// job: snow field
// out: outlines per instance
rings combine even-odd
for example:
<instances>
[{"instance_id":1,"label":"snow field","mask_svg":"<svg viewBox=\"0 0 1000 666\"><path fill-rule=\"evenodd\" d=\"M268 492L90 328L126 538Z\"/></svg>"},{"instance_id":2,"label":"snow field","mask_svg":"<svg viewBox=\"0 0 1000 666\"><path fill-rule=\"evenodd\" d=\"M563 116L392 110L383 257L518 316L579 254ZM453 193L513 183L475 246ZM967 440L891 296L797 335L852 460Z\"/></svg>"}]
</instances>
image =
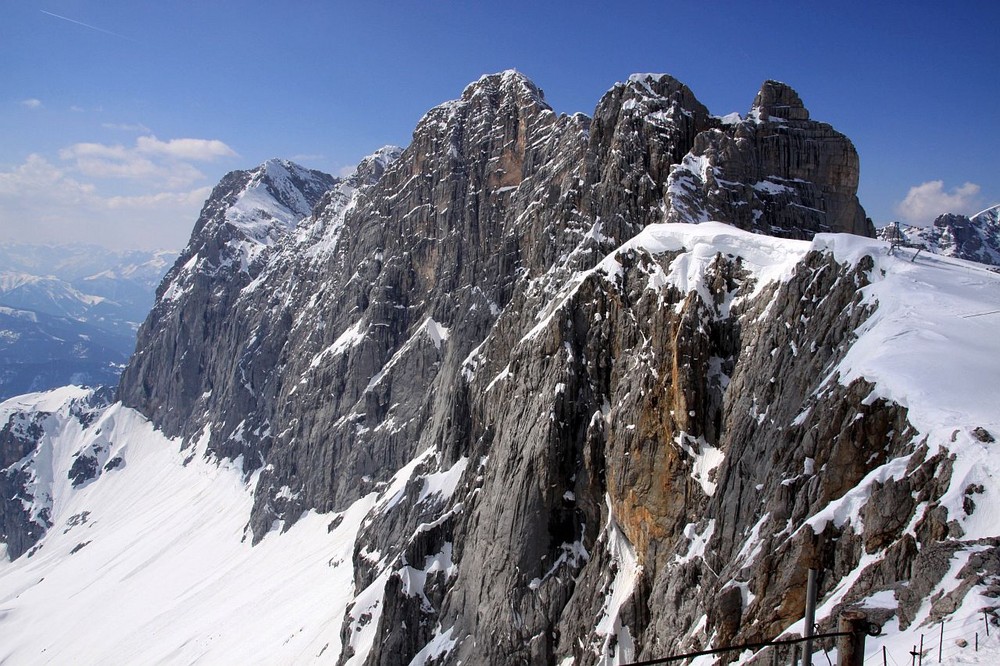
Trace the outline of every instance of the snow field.
<instances>
[{"instance_id":1,"label":"snow field","mask_svg":"<svg viewBox=\"0 0 1000 666\"><path fill-rule=\"evenodd\" d=\"M346 511L337 530L326 530L334 516L309 513L284 534L270 533L254 548L244 536L254 481L245 484L237 464L207 460L202 451L179 450L179 442L165 438L137 413L116 404L86 430L67 415L68 400L82 396L82 389L69 388L19 399L53 412L68 426L44 437L38 463L51 466L41 475L52 479L55 487L51 528L35 553L0 565L0 662L7 664L41 663L116 664L208 661L216 663L282 663L331 662L339 655L341 621L353 591L352 554L355 534L372 501L364 498ZM99 429L113 427L111 455L125 457L125 467L103 472L98 479L73 490L66 476L73 452L89 443Z\"/></svg>"}]
</instances>

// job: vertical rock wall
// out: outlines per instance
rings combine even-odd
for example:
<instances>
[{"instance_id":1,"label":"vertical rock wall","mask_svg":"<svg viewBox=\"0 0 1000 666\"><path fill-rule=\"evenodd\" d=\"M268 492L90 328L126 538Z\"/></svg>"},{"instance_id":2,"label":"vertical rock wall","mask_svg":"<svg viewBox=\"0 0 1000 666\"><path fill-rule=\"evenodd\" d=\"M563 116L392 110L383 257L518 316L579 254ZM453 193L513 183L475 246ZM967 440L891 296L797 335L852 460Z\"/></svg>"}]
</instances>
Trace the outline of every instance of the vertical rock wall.
<instances>
[{"instance_id":1,"label":"vertical rock wall","mask_svg":"<svg viewBox=\"0 0 1000 666\"><path fill-rule=\"evenodd\" d=\"M717 219L758 232L809 239L817 231L870 232L855 195L858 159L848 139L812 119L790 87L767 81L745 121L713 118L686 86L667 76L638 75L607 92L592 118L555 115L536 86L516 71L484 77L421 119L409 148L364 163L353 178L316 187L290 179L315 212L260 236L227 222L251 178L232 174L213 193L188 248L162 286L157 307L140 332L140 351L123 377L120 396L172 434L208 438L211 452L260 471L249 527L255 540L290 525L307 509L335 512L372 493L383 495L362 527L354 558L357 601L344 619L342 663L405 664L420 653L451 663L552 663L572 654L579 664L660 654L667 647L766 635L794 616L794 599L775 599L770 584L808 558L827 557L825 537L779 530L849 487L880 459L857 454L905 448L905 416L894 405L864 404L865 386L841 387L825 376L867 313L857 300L865 269L837 265L827 254L810 257L788 283L750 299L755 280L737 255L719 254L697 277L698 291L680 290L665 277L684 250L622 249L611 267L603 259L652 223ZM774 546L765 552L748 540L751 532ZM374 643L354 640L374 623Z\"/></svg>"}]
</instances>

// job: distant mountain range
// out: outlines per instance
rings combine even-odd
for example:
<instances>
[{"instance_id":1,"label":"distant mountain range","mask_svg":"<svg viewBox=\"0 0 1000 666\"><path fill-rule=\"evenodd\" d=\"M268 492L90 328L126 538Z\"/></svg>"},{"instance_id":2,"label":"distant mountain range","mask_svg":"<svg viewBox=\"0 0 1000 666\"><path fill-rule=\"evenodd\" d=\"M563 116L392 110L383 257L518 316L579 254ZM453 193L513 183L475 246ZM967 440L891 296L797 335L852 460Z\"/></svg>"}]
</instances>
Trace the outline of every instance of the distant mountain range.
<instances>
[{"instance_id":1,"label":"distant mountain range","mask_svg":"<svg viewBox=\"0 0 1000 666\"><path fill-rule=\"evenodd\" d=\"M122 367L134 348L136 330L152 305L157 285L177 254L169 251L115 251L92 245L50 245L0 244L0 351L0 399L26 392L46 389L67 384L115 384Z\"/></svg>"},{"instance_id":2,"label":"distant mountain range","mask_svg":"<svg viewBox=\"0 0 1000 666\"><path fill-rule=\"evenodd\" d=\"M908 225L898 225L903 241L915 247L920 247L929 252L973 261L994 266L1000 266L1000 203L984 210L970 217L951 213L940 215L929 227L920 227ZM891 235L895 233L895 225L891 224L879 230L879 237L885 240L890 240Z\"/></svg>"}]
</instances>

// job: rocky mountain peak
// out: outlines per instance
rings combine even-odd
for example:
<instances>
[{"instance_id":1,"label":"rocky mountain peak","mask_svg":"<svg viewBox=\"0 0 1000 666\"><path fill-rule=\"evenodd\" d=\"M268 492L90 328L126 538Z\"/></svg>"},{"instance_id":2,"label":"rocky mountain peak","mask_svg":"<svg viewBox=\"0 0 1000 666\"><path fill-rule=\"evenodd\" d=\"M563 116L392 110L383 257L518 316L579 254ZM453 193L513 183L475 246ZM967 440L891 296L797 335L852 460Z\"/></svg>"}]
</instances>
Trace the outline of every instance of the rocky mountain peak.
<instances>
[{"instance_id":1,"label":"rocky mountain peak","mask_svg":"<svg viewBox=\"0 0 1000 666\"><path fill-rule=\"evenodd\" d=\"M373 185L381 179L388 167L402 156L403 149L393 145L386 145L361 160L354 171L327 191L313 209L313 214L307 218L303 218L296 229L293 244L306 250L314 257L325 255L336 249L340 234L343 228L344 217L355 200L360 189Z\"/></svg>"},{"instance_id":2,"label":"rocky mountain peak","mask_svg":"<svg viewBox=\"0 0 1000 666\"><path fill-rule=\"evenodd\" d=\"M681 114L695 121L699 127L707 126L708 110L695 96L688 87L668 74L639 73L631 75L625 83L617 83L600 101L595 112L595 118L605 123L616 120L618 116L624 112L629 115L645 117L660 124L668 123L676 125L678 120L675 114Z\"/></svg>"},{"instance_id":3,"label":"rocky mountain peak","mask_svg":"<svg viewBox=\"0 0 1000 666\"><path fill-rule=\"evenodd\" d=\"M699 106L700 104L687 86L669 74L663 73L634 73L628 77L624 87L640 93L644 91L648 96L670 98L679 95L686 101L685 108Z\"/></svg>"},{"instance_id":4,"label":"rocky mountain peak","mask_svg":"<svg viewBox=\"0 0 1000 666\"><path fill-rule=\"evenodd\" d=\"M859 173L858 155L850 140L826 124L812 120L796 92L786 84L768 80L756 96L746 121L733 116L722 119L713 117L707 130L700 132L670 173L665 198L666 220L673 222L702 222L712 220L725 220L741 228L778 236L809 238L819 232L846 232L873 237L874 230L856 196Z\"/></svg>"},{"instance_id":5,"label":"rocky mountain peak","mask_svg":"<svg viewBox=\"0 0 1000 666\"><path fill-rule=\"evenodd\" d=\"M356 186L373 184L379 180L388 166L400 157L404 149L394 145L386 145L360 161L355 171L356 172L346 179Z\"/></svg>"},{"instance_id":6,"label":"rocky mountain peak","mask_svg":"<svg viewBox=\"0 0 1000 666\"><path fill-rule=\"evenodd\" d=\"M498 73L485 75L474 82L469 84L463 91L461 99L467 102L479 95L485 95L496 100L503 98L539 105L547 109L551 108L544 99L544 92L529 78L524 74L514 69L509 69Z\"/></svg>"},{"instance_id":7,"label":"rocky mountain peak","mask_svg":"<svg viewBox=\"0 0 1000 666\"><path fill-rule=\"evenodd\" d=\"M970 217L964 215L949 213L938 216L930 226L924 227L901 225L900 230L905 241L912 245L933 253L949 256L994 266L1000 266L1000 204L986 209ZM879 235L883 239L890 240L896 229L891 225L881 229Z\"/></svg>"},{"instance_id":8,"label":"rocky mountain peak","mask_svg":"<svg viewBox=\"0 0 1000 666\"><path fill-rule=\"evenodd\" d=\"M290 233L299 221L308 216L325 193L340 180L332 176L282 159L271 159L253 169L233 171L223 177L204 204L187 246L181 254L175 267L213 271L232 268L246 272L264 249ZM170 282L177 271L171 270L164 283Z\"/></svg>"},{"instance_id":9,"label":"rocky mountain peak","mask_svg":"<svg viewBox=\"0 0 1000 666\"><path fill-rule=\"evenodd\" d=\"M665 208L663 204L664 187L671 171L691 149L698 134L713 127L713 120L705 107L685 85L666 74L636 74L614 85L598 102L588 129L589 138L586 157L587 183L593 183L593 212L600 221L603 236L625 239L649 223L662 221Z\"/></svg>"},{"instance_id":10,"label":"rocky mountain peak","mask_svg":"<svg viewBox=\"0 0 1000 666\"><path fill-rule=\"evenodd\" d=\"M317 170L307 168L285 159L271 158L251 172L252 176L241 198L247 198L253 189L265 188L269 194L295 217L310 215L313 207L327 190L334 185L337 179L330 175Z\"/></svg>"},{"instance_id":11,"label":"rocky mountain peak","mask_svg":"<svg viewBox=\"0 0 1000 666\"><path fill-rule=\"evenodd\" d=\"M706 636L753 638L764 623L787 625L792 613L773 614L780 590L743 574L740 553L757 552L740 536L765 513L804 520L811 504L794 504L781 485L818 460L814 440L856 442L851 409L876 415L855 427L882 452L890 435L907 433L895 408L861 403L871 387L819 389L867 313L856 294L867 273L797 241L775 241L760 234L810 238L819 231L865 231L863 210L856 199L857 155L847 138L809 117L792 89L769 81L755 103L764 122L718 119L681 83L668 75L636 74L603 95L591 120L553 114L538 86L511 69L481 78L423 116L407 149L384 148L328 191L291 238L275 236L249 272L203 273L186 282L168 277L169 286L140 333L140 350L124 374L119 395L167 434L198 443L216 457L242 460L244 474L259 469L247 535L256 541L290 527L310 510L344 511L366 497L380 498L360 526L352 564L356 602L344 615L342 662L408 664L444 630L456 638L449 663L554 663L556 656L611 651L613 625L648 617L614 644L655 645L682 637L666 614L691 627L707 614ZM262 213L312 195L283 163L223 180L180 266L203 260L202 241L249 244L246 228L231 223L250 202ZM706 594L673 594L678 565L701 577L696 551L712 539L729 579L706 578ZM760 600L739 624L740 611L706 607L707 594L734 588L724 580L750 585ZM845 447L828 456L851 473L829 487L809 486L832 497L867 473ZM780 293L753 270L776 254L791 257ZM654 588L658 599L685 599L660 618L639 607ZM791 569L804 542L795 541L760 571ZM757 465L750 485L728 482L728 475L747 474L738 461L766 461L775 450L777 465ZM596 618L609 617L604 634L585 648L574 640ZM609 607L609 570L625 598L635 586L637 605ZM757 235L715 224L657 229L664 222L723 220ZM501 646L467 637L509 636ZM780 500L758 508L761 489Z\"/></svg>"},{"instance_id":12,"label":"rocky mountain peak","mask_svg":"<svg viewBox=\"0 0 1000 666\"><path fill-rule=\"evenodd\" d=\"M801 121L809 120L809 113L796 91L788 85L779 81L767 80L763 84L756 96L750 111L749 117L762 121L766 121L775 119Z\"/></svg>"}]
</instances>

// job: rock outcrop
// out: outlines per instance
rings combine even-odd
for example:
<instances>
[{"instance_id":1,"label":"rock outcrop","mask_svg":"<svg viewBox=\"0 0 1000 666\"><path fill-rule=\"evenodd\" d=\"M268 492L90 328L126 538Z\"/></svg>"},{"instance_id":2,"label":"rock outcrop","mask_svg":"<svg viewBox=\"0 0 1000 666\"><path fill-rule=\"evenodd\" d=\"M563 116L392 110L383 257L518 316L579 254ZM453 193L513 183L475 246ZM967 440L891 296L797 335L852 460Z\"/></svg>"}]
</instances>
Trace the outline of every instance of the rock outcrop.
<instances>
[{"instance_id":1,"label":"rock outcrop","mask_svg":"<svg viewBox=\"0 0 1000 666\"><path fill-rule=\"evenodd\" d=\"M725 220L739 227L779 236L807 239L818 232L843 232L873 236L874 228L856 199L860 162L851 141L826 124L812 121L797 94L784 83L766 81L760 90L746 119L727 118L714 130L700 134L692 149L671 176L667 198L671 211L665 219L678 222Z\"/></svg>"},{"instance_id":2,"label":"rock outcrop","mask_svg":"<svg viewBox=\"0 0 1000 666\"><path fill-rule=\"evenodd\" d=\"M62 427L50 412L39 410L32 404L22 406L15 398L5 402L0 410L0 506L0 543L5 544L7 558L15 560L31 550L52 526L51 515L54 492L50 469L45 468L46 458L51 458L51 452L42 456L41 465L37 459L39 444L48 429L55 430ZM110 403L111 391L107 389L91 391L71 388L76 395L70 402L69 413L78 426L88 425L98 412ZM99 474L97 459L81 455L74 464L70 479L74 488Z\"/></svg>"},{"instance_id":3,"label":"rock outcrop","mask_svg":"<svg viewBox=\"0 0 1000 666\"><path fill-rule=\"evenodd\" d=\"M873 550L893 554L866 569L841 601L893 586L902 599L923 593L900 577L923 554L961 537L935 506L947 486L948 458L916 439L903 406L875 396L864 379L843 383L835 370L875 306L861 297L874 269L870 260L846 261L792 239L756 244L741 230L807 240L819 232L874 233L856 197L858 158L848 139L811 117L789 86L766 81L746 119L713 117L684 85L665 75L636 75L604 95L592 118L554 114L537 86L515 71L483 77L421 119L406 150L384 149L342 181L277 163L230 175L216 188L139 335L139 351L123 376L119 397L171 435L203 443L214 456L242 461L244 473L259 472L247 534L257 541L296 522L307 510L338 513L365 497L373 501L353 553L355 600L343 619L341 663L406 664L417 658L445 663L601 663L659 656L672 650L770 638L800 618L806 568L826 569L821 591L828 593ZM862 524L820 517L878 467L905 457L919 479L873 487ZM664 233L659 222L727 221ZM776 282L770 268L783 252L794 259ZM879 512L876 497L899 500L899 513Z\"/></svg>"}]
</instances>

